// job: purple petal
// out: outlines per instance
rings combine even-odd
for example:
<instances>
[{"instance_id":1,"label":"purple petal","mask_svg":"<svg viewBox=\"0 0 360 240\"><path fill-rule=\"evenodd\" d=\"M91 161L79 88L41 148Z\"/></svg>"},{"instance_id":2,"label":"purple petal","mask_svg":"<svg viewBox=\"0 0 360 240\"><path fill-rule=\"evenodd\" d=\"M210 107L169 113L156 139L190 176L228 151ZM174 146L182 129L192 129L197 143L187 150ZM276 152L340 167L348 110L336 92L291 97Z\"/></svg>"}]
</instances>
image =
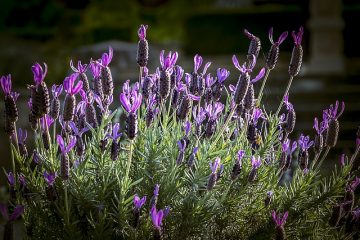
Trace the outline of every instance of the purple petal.
<instances>
[{"instance_id":1,"label":"purple petal","mask_svg":"<svg viewBox=\"0 0 360 240\"><path fill-rule=\"evenodd\" d=\"M75 138L74 136L70 138L70 141L68 145L66 146L65 153L69 153L74 146L75 146L76 142L76 136Z\"/></svg>"},{"instance_id":2,"label":"purple petal","mask_svg":"<svg viewBox=\"0 0 360 240\"><path fill-rule=\"evenodd\" d=\"M80 80L74 88L73 87L72 94L74 95L80 92L81 88L82 90L83 82L81 81Z\"/></svg>"},{"instance_id":3,"label":"purple petal","mask_svg":"<svg viewBox=\"0 0 360 240\"><path fill-rule=\"evenodd\" d=\"M286 211L282 218L281 223L281 225L284 225L285 224L288 217L288 211Z\"/></svg>"},{"instance_id":4,"label":"purple petal","mask_svg":"<svg viewBox=\"0 0 360 240\"><path fill-rule=\"evenodd\" d=\"M185 140L183 145L181 140L178 140L177 142L179 149L181 152L184 151L186 144Z\"/></svg>"},{"instance_id":5,"label":"purple petal","mask_svg":"<svg viewBox=\"0 0 360 240\"><path fill-rule=\"evenodd\" d=\"M153 191L154 196L158 196L159 194L159 189L160 185L158 184L156 184L154 189L154 193Z\"/></svg>"},{"instance_id":6,"label":"purple petal","mask_svg":"<svg viewBox=\"0 0 360 240\"><path fill-rule=\"evenodd\" d=\"M233 55L232 60L232 61L234 65L240 72L244 72L244 70L242 66L240 66L240 65L236 56L237 55Z\"/></svg>"},{"instance_id":7,"label":"purple petal","mask_svg":"<svg viewBox=\"0 0 360 240\"><path fill-rule=\"evenodd\" d=\"M255 78L250 81L253 83L254 83L263 78L265 74L265 68L262 68L259 72L257 76Z\"/></svg>"},{"instance_id":8,"label":"purple petal","mask_svg":"<svg viewBox=\"0 0 360 240\"><path fill-rule=\"evenodd\" d=\"M159 210L161 211L158 211L157 216L157 226L160 227L161 227L163 218L164 215L163 210Z\"/></svg>"},{"instance_id":9,"label":"purple petal","mask_svg":"<svg viewBox=\"0 0 360 240\"><path fill-rule=\"evenodd\" d=\"M191 129L191 125L190 121L186 121L184 125L185 129L185 135L187 136L189 133Z\"/></svg>"},{"instance_id":10,"label":"purple petal","mask_svg":"<svg viewBox=\"0 0 360 240\"><path fill-rule=\"evenodd\" d=\"M287 38L288 34L288 32L286 31L282 33L279 38L277 42L278 45L282 44L283 41Z\"/></svg>"},{"instance_id":11,"label":"purple petal","mask_svg":"<svg viewBox=\"0 0 360 240\"><path fill-rule=\"evenodd\" d=\"M122 105L127 112L130 112L131 110L131 105L128 99L124 93L121 93L120 96L120 101Z\"/></svg>"},{"instance_id":12,"label":"purple petal","mask_svg":"<svg viewBox=\"0 0 360 240\"><path fill-rule=\"evenodd\" d=\"M164 56L165 50L162 50L160 53L160 64L163 69L165 67Z\"/></svg>"},{"instance_id":13,"label":"purple petal","mask_svg":"<svg viewBox=\"0 0 360 240\"><path fill-rule=\"evenodd\" d=\"M273 28L272 26L269 30L268 36L271 43L272 44L274 44L273 39Z\"/></svg>"},{"instance_id":14,"label":"purple petal","mask_svg":"<svg viewBox=\"0 0 360 240\"><path fill-rule=\"evenodd\" d=\"M194 56L194 72L197 72L198 70L202 64L203 60L201 56L197 54Z\"/></svg>"},{"instance_id":15,"label":"purple petal","mask_svg":"<svg viewBox=\"0 0 360 240\"><path fill-rule=\"evenodd\" d=\"M206 63L206 65L204 67L202 74L204 76L206 73L208 68L210 67L211 63L212 62L210 62Z\"/></svg>"},{"instance_id":16,"label":"purple petal","mask_svg":"<svg viewBox=\"0 0 360 240\"><path fill-rule=\"evenodd\" d=\"M26 208L22 205L17 205L14 210L9 219L10 222L12 222L19 218L23 213L25 209Z\"/></svg>"},{"instance_id":17,"label":"purple petal","mask_svg":"<svg viewBox=\"0 0 360 240\"><path fill-rule=\"evenodd\" d=\"M65 150L65 146L64 141L61 135L57 135L57 143L58 143L60 147L62 152L66 151Z\"/></svg>"},{"instance_id":18,"label":"purple petal","mask_svg":"<svg viewBox=\"0 0 360 240\"><path fill-rule=\"evenodd\" d=\"M144 40L146 37L146 31L148 27L148 25L145 25L141 24L138 30L138 35L140 39L140 40Z\"/></svg>"},{"instance_id":19,"label":"purple petal","mask_svg":"<svg viewBox=\"0 0 360 240\"><path fill-rule=\"evenodd\" d=\"M199 101L201 97L199 96L194 95L192 94L188 94L188 96L191 100L195 101Z\"/></svg>"}]
</instances>

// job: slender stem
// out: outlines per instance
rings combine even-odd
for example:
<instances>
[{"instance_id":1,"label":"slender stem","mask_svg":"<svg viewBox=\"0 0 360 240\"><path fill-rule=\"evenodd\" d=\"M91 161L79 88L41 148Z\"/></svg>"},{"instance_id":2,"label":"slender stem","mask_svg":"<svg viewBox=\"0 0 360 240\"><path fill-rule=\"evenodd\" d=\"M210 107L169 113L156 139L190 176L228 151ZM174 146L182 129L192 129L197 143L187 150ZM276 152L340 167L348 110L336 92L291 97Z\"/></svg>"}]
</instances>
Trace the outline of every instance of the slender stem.
<instances>
[{"instance_id":1,"label":"slender stem","mask_svg":"<svg viewBox=\"0 0 360 240\"><path fill-rule=\"evenodd\" d=\"M293 76L290 76L286 90L283 96L279 106L277 110L275 115L278 115L280 111L283 104L285 98L288 94L293 80Z\"/></svg>"},{"instance_id":2,"label":"slender stem","mask_svg":"<svg viewBox=\"0 0 360 240\"><path fill-rule=\"evenodd\" d=\"M130 147L129 151L130 151L129 153L128 160L126 164L125 180L126 182L128 179L128 178L131 166L132 159L133 147L133 140L130 140L130 144L129 148Z\"/></svg>"},{"instance_id":3,"label":"slender stem","mask_svg":"<svg viewBox=\"0 0 360 240\"><path fill-rule=\"evenodd\" d=\"M66 213L65 220L66 225L69 226L69 210L68 197L67 184L66 181L64 185L65 201L65 209Z\"/></svg>"},{"instance_id":4,"label":"slender stem","mask_svg":"<svg viewBox=\"0 0 360 240\"><path fill-rule=\"evenodd\" d=\"M169 118L170 111L172 103L173 91L175 90L171 89L170 92L170 96L168 109L167 114L167 118Z\"/></svg>"},{"instance_id":5,"label":"slender stem","mask_svg":"<svg viewBox=\"0 0 360 240\"><path fill-rule=\"evenodd\" d=\"M266 69L266 72L263 80L262 83L258 96L257 103L258 108L260 105L263 94L264 89L266 84L267 79L271 70L270 69Z\"/></svg>"},{"instance_id":6,"label":"slender stem","mask_svg":"<svg viewBox=\"0 0 360 240\"><path fill-rule=\"evenodd\" d=\"M12 168L14 176L16 176L16 167L15 163L14 154L11 142L11 136L9 139L10 148L11 152ZM16 177L14 178L15 180L16 182Z\"/></svg>"},{"instance_id":7,"label":"slender stem","mask_svg":"<svg viewBox=\"0 0 360 240\"><path fill-rule=\"evenodd\" d=\"M237 106L237 104L236 104L231 111L226 120L223 126L219 132L215 139L212 143L209 149L211 150L213 147L217 142L218 141L225 130L233 115Z\"/></svg>"},{"instance_id":8,"label":"slender stem","mask_svg":"<svg viewBox=\"0 0 360 240\"><path fill-rule=\"evenodd\" d=\"M18 153L19 151L19 144L17 132L16 123L14 123L15 129L14 135L15 137L15 143ZM11 142L11 137L10 140Z\"/></svg>"},{"instance_id":9,"label":"slender stem","mask_svg":"<svg viewBox=\"0 0 360 240\"><path fill-rule=\"evenodd\" d=\"M318 164L315 169L316 172L322 164L328 154L330 150L330 147L327 147L324 154Z\"/></svg>"},{"instance_id":10,"label":"slender stem","mask_svg":"<svg viewBox=\"0 0 360 240\"><path fill-rule=\"evenodd\" d=\"M44 118L44 120L46 129L46 133L49 137L50 138L49 141L49 148L51 151L52 146L50 145L52 145L51 138L51 137L48 124L46 118L47 120L46 116L47 117L45 113Z\"/></svg>"},{"instance_id":11,"label":"slender stem","mask_svg":"<svg viewBox=\"0 0 360 240\"><path fill-rule=\"evenodd\" d=\"M360 144L358 145L357 145L356 149L350 160L350 164L354 164L353 163L355 160L360 150Z\"/></svg>"}]
</instances>

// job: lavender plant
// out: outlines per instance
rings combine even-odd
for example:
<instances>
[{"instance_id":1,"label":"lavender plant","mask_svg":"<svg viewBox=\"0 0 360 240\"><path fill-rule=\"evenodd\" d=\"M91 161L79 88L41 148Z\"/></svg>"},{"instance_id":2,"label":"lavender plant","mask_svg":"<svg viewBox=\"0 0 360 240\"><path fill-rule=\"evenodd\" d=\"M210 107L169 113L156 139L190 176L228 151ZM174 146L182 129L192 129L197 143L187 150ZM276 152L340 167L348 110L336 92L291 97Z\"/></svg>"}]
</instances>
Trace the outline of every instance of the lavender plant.
<instances>
[{"instance_id":1,"label":"lavender plant","mask_svg":"<svg viewBox=\"0 0 360 240\"><path fill-rule=\"evenodd\" d=\"M357 133L356 149L351 157L341 156L340 167L336 167L331 176L322 176L320 169L329 152L336 144L340 125L339 118L346 106L338 102L322 112L323 119L314 119L315 140L302 134L297 141L293 131L296 120L295 106L288 101L291 83L300 71L302 56L301 42L303 30L292 34L295 43L289 67L290 80L277 112L269 112L261 101L265 84L279 57L279 46L286 38L287 32L282 33L277 42L272 41L272 28L268 34L272 44L263 67L257 76L253 76L261 46L260 39L245 29L245 34L250 40L248 53L242 66L234 54L232 61L239 72L231 72L223 66L212 70L210 61L199 71L204 60L198 53L194 58L194 69L181 68L177 52L160 53L160 66L152 72L147 68L149 45L146 38L148 26L141 25L138 32L139 38L137 60L140 69L139 80L124 82L121 93L115 93L120 99L113 103L114 84L111 72L111 59L116 56L111 47L99 60L92 60L87 64L78 63L77 70L70 61L73 74L65 78L63 84L52 86L53 97L51 101L44 79L48 70L37 63L33 67L35 85L30 86L29 117L36 148L29 155L26 147L27 131L15 128L18 115L16 104L18 94L12 91L10 75L0 77L5 99L5 130L9 136L12 155L12 171L5 170L9 188L9 199L0 205L0 211L5 221L4 239L11 239L14 231L14 221L21 216L25 225L27 238L32 239L265 239L358 239L360 229L360 211L357 190L360 182L356 160L360 147L360 129ZM121 111L125 116L126 122L115 122L114 115ZM257 100L253 83L263 80ZM225 84L225 80L238 82L235 86ZM64 103L60 101L63 88L66 93Z\"/></svg>"}]
</instances>

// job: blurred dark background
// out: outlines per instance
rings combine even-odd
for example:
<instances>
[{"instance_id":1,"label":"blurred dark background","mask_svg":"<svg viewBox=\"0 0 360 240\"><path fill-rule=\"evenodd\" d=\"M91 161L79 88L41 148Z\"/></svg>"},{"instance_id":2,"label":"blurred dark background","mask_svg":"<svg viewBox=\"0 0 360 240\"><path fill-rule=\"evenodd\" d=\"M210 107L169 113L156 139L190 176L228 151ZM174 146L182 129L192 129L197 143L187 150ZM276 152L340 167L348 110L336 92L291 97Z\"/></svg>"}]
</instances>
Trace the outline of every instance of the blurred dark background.
<instances>
[{"instance_id":1,"label":"blurred dark background","mask_svg":"<svg viewBox=\"0 0 360 240\"><path fill-rule=\"evenodd\" d=\"M14 89L22 94L18 103L21 117L18 122L18 127L26 127L28 112L26 105L28 94L25 85L32 82L31 65L35 62L47 62L49 69L46 80L49 87L53 83L60 83L70 72L69 63L70 59L88 62L90 58L99 58L110 44L114 49L114 58L111 66L117 90L126 79L136 80L138 72L136 62L137 28L142 23L149 25L148 34L151 58L150 71L154 71L158 63L158 56L161 49L180 51L179 63L184 66L186 71L191 71L193 54L199 53L214 64L209 70L214 73L217 67L226 67L232 72L229 82L236 80L237 72L231 63L231 55L235 53L243 59L249 42L242 32L245 27L262 39L262 53L264 57L270 45L267 35L269 28L273 26L276 39L283 31L298 30L299 26L305 26L304 44L304 63L301 74L294 81L290 97L298 114L297 131L290 137L295 138L302 132L314 135L312 128L313 118L321 116L321 111L337 99L344 100L346 104L346 112L341 118L341 128L340 141L331 155L334 160L341 151L347 153L354 148L356 127L359 125L360 113L359 95L360 91L360 51L359 36L357 32L360 18L360 2L355 0L171 0L135 0L131 1L91 0L0 0L0 75L12 73ZM280 60L277 68L271 72L263 101L267 109L274 109L278 105L288 79L287 69L293 43L289 37L281 47ZM10 170L9 140L1 129L0 140L0 166ZM114 104L118 104L118 91L116 91ZM263 57L261 57L259 66L263 66ZM0 123L3 127L3 115L1 115ZM0 102L0 110L3 111L3 102ZM5 180L1 173L1 184Z\"/></svg>"}]
</instances>

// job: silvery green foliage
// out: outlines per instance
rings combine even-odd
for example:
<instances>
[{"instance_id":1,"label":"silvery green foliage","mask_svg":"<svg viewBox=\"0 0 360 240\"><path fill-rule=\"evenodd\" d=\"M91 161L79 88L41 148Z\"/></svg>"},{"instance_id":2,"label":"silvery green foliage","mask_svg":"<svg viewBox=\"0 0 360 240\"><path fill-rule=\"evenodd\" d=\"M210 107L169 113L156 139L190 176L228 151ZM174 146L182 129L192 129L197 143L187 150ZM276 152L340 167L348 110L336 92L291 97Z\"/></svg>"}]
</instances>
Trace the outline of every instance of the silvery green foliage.
<instances>
[{"instance_id":1,"label":"silvery green foliage","mask_svg":"<svg viewBox=\"0 0 360 240\"><path fill-rule=\"evenodd\" d=\"M114 103L111 95L106 98L98 96L91 89L87 94L93 97L100 123L96 125L79 122L84 103L78 103L73 121L64 121L63 116L56 120L61 129L51 123L39 130L50 134L49 149L44 148L40 135L35 136L35 153L28 156L18 153L17 143L13 141L12 150L17 168L15 173L7 174L9 185L13 193L8 205L20 204L25 207L23 217L29 239L254 239L283 239L339 239L358 234L357 195L342 222L338 215L332 213L333 207L348 204L342 197L354 193L360 181L353 178L359 173L353 165L360 147L360 139L352 157L347 160L343 156L340 168L335 168L331 176L322 176L319 170L330 148L314 155L308 148L312 147L311 138L302 135L297 146L295 137L287 135L283 128L285 116L277 116L258 107L238 115L235 110L238 106L233 100L236 93L222 80L224 101L218 102L218 96L207 105L188 91L192 80L189 76L185 82L177 78L177 88L170 89L188 100L190 110L179 119L177 115L180 104L172 104L171 93L167 100L164 96L160 96L155 85L150 94L153 121L147 124L146 119L147 99L142 97L139 84L125 83L120 94L120 105L116 97ZM308 152L309 162L304 170L297 166L289 170L281 166L281 156L296 160L300 150ZM232 80L240 79L242 74L252 74L246 62L241 67L236 58L235 66L241 71L230 73ZM174 69L178 53L175 58L170 54L166 57L162 56L162 68L170 72ZM125 119L132 116L133 120L115 124L114 116L121 111L121 105ZM65 158L69 161L66 179L61 177L61 163ZM210 120L214 126L212 134L205 135L205 127ZM325 113L321 124L326 129L329 117ZM329 226L329 220L333 215L337 217L335 226ZM253 79L253 84L264 76L264 70ZM253 137L249 140L248 127L254 128ZM116 160L112 148L113 143L117 144ZM345 230L345 222L353 227L350 232ZM291 173L293 177L285 182L284 175ZM196 66L200 66L202 61L197 54ZM111 112L108 107L111 103L117 110ZM76 150L80 146L82 150L81 157ZM337 104L326 111L332 113ZM255 66L255 56L249 57ZM294 140L291 146L288 137ZM82 143L76 143L79 137ZM178 161L180 153L182 161Z\"/></svg>"}]
</instances>

